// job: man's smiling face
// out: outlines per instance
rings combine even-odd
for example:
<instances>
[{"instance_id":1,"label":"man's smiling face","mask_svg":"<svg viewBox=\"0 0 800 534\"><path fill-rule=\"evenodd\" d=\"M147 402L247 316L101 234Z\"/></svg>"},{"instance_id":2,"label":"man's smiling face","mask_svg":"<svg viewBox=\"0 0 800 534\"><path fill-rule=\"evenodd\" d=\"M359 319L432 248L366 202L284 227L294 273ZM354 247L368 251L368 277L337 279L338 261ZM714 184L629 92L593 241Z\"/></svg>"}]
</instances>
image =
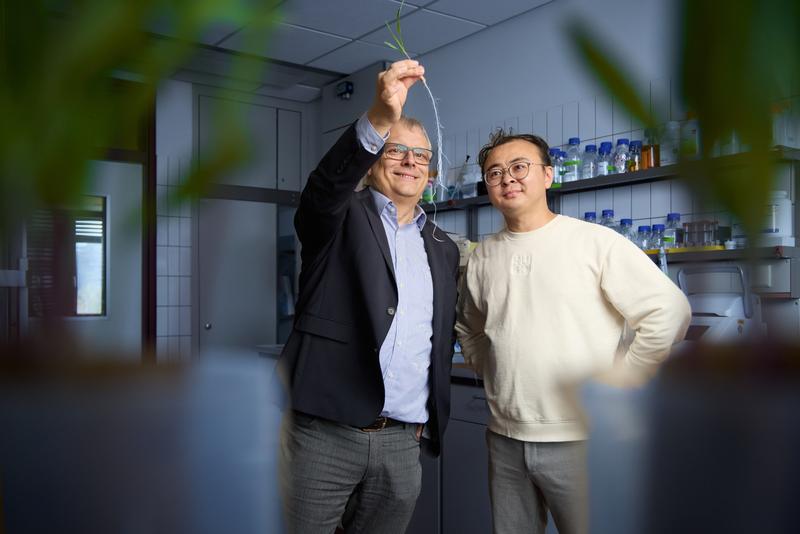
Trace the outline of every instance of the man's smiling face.
<instances>
[{"instance_id":1,"label":"man's smiling face","mask_svg":"<svg viewBox=\"0 0 800 534\"><path fill-rule=\"evenodd\" d=\"M411 201L416 202L420 199L428 180L428 165L416 163L411 150L408 150L401 161L388 158L385 154L371 167L369 181L371 186L397 204L403 204ZM401 144L409 147L430 148L430 144L424 132L419 127L409 127L401 122L393 127L386 143L387 147L394 143Z\"/></svg>"}]
</instances>

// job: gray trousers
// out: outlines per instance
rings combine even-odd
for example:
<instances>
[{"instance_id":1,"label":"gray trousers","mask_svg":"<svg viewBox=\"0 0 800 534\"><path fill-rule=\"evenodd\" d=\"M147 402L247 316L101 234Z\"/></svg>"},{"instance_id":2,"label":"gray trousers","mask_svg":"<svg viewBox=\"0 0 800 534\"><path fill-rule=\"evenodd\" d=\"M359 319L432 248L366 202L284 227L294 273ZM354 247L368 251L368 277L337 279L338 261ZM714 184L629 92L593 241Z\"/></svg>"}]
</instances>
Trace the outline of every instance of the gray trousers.
<instances>
[{"instance_id":1,"label":"gray trousers","mask_svg":"<svg viewBox=\"0 0 800 534\"><path fill-rule=\"evenodd\" d=\"M368 432L297 412L287 412L283 420L280 451L281 484L286 525L288 534L332 534L341 520L346 533L403 534L412 516L421 485L420 443L416 439L416 423L389 427L380 431Z\"/></svg>"},{"instance_id":2,"label":"gray trousers","mask_svg":"<svg viewBox=\"0 0 800 534\"><path fill-rule=\"evenodd\" d=\"M489 453L489 482L494 534L545 534L548 508L560 534L585 534L588 530L588 504L586 446L586 441L562 442L525 442L502 436L487 430L486 436Z\"/></svg>"}]
</instances>

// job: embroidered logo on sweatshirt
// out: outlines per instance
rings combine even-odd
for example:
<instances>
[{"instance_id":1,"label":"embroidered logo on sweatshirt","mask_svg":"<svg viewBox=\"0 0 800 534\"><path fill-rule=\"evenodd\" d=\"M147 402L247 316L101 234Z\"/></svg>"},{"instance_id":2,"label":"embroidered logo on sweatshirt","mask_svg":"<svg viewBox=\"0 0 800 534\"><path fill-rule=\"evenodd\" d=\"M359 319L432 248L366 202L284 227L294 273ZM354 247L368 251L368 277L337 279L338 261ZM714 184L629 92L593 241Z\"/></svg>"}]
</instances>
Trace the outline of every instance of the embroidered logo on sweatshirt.
<instances>
[{"instance_id":1,"label":"embroidered logo on sweatshirt","mask_svg":"<svg viewBox=\"0 0 800 534\"><path fill-rule=\"evenodd\" d=\"M532 265L532 258L530 254L514 254L512 257L511 267L511 271L513 275L529 275L531 271Z\"/></svg>"}]
</instances>

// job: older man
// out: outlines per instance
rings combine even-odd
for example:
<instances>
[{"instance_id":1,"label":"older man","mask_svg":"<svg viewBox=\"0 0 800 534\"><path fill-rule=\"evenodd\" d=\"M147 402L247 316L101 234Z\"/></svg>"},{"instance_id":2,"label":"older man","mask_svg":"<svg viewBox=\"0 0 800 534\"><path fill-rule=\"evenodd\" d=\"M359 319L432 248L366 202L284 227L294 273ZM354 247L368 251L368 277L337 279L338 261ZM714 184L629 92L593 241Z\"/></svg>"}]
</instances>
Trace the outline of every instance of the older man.
<instances>
[{"instance_id":1,"label":"older man","mask_svg":"<svg viewBox=\"0 0 800 534\"><path fill-rule=\"evenodd\" d=\"M417 204L426 185L432 153L427 134L419 122L401 115L408 91L425 71L415 60L397 62L378 76L375 100L369 110L339 138L310 176L294 221L302 247L302 268L295 326L282 354L281 368L290 389L292 411L285 419L281 450L285 510L288 532L330 534L341 519L348 533L403 533L410 520L421 485L420 438L433 454L438 454L449 413L449 377L452 355L458 264L458 248L427 217ZM353 190L364 176L369 186L358 193Z\"/></svg>"}]
</instances>

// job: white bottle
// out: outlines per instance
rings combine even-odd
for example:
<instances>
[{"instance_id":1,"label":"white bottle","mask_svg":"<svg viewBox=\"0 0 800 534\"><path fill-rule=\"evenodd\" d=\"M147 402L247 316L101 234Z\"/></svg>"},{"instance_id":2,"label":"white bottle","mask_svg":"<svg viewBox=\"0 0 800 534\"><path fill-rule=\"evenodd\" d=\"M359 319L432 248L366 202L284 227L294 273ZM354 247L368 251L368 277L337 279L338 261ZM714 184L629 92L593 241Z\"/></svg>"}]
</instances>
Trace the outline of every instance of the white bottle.
<instances>
[{"instance_id":1,"label":"white bottle","mask_svg":"<svg viewBox=\"0 0 800 534\"><path fill-rule=\"evenodd\" d=\"M585 146L585 151L583 155L580 179L586 179L593 178L598 175L597 173L598 161L596 149L596 145L592 144L589 144Z\"/></svg>"},{"instance_id":2,"label":"white bottle","mask_svg":"<svg viewBox=\"0 0 800 534\"><path fill-rule=\"evenodd\" d=\"M603 209L602 212L602 216L600 222L601 225L608 227L616 231L617 227L616 222L614 218L614 209Z\"/></svg>"},{"instance_id":3,"label":"white bottle","mask_svg":"<svg viewBox=\"0 0 800 534\"><path fill-rule=\"evenodd\" d=\"M606 176L613 173L613 165L611 153L612 145L610 142L602 142L600 146L599 151L596 176Z\"/></svg>"},{"instance_id":4,"label":"white bottle","mask_svg":"<svg viewBox=\"0 0 800 534\"><path fill-rule=\"evenodd\" d=\"M573 182L578 180L580 176L580 172L582 161L579 147L580 143L580 139L577 137L573 137L569 139L569 145L566 152L566 158L564 162L564 182Z\"/></svg>"},{"instance_id":5,"label":"white bottle","mask_svg":"<svg viewBox=\"0 0 800 534\"><path fill-rule=\"evenodd\" d=\"M613 157L614 166L617 173L622 173L626 172L630 156L629 153L629 140L626 138L621 138L617 141L617 145Z\"/></svg>"}]
</instances>

